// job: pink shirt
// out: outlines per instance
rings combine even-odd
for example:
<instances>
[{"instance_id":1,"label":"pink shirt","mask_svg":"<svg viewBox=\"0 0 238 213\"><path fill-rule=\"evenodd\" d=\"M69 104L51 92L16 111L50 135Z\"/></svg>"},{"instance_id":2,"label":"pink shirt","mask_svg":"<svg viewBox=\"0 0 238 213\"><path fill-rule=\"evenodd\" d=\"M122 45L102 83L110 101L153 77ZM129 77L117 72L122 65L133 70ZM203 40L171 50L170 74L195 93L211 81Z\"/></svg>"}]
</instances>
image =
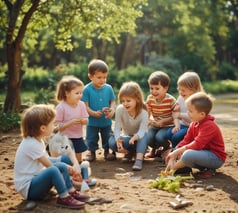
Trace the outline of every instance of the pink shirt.
<instances>
[{"instance_id":1,"label":"pink shirt","mask_svg":"<svg viewBox=\"0 0 238 213\"><path fill-rule=\"evenodd\" d=\"M61 123L65 123L69 121L70 120L77 118L88 118L88 114L86 110L86 108L84 102L80 101L79 101L77 106L75 107L73 107L69 105L64 101L61 102L61 103L57 105L56 110L56 119L55 121L60 124ZM61 132L70 138L79 138L83 137L83 125L79 124L77 125L73 125L67 128L63 131Z\"/></svg>"}]
</instances>

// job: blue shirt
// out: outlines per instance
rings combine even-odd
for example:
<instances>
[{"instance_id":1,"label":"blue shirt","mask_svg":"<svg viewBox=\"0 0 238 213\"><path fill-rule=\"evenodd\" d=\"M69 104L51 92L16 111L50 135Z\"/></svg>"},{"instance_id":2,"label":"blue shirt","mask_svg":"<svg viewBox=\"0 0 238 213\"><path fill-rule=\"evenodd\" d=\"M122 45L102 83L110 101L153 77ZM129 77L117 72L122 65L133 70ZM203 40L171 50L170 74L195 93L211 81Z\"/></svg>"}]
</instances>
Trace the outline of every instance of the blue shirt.
<instances>
[{"instance_id":1,"label":"blue shirt","mask_svg":"<svg viewBox=\"0 0 238 213\"><path fill-rule=\"evenodd\" d=\"M115 95L111 85L107 84L105 84L99 89L95 88L92 83L93 82L89 82L85 87L83 91L83 96L81 100L84 102L87 102L91 110L96 111L102 110L105 107L110 107L110 103L115 100ZM98 118L97 117L89 116L88 122L88 126L100 127L104 127L108 126L112 124L112 119L106 119L103 113L102 116Z\"/></svg>"}]
</instances>

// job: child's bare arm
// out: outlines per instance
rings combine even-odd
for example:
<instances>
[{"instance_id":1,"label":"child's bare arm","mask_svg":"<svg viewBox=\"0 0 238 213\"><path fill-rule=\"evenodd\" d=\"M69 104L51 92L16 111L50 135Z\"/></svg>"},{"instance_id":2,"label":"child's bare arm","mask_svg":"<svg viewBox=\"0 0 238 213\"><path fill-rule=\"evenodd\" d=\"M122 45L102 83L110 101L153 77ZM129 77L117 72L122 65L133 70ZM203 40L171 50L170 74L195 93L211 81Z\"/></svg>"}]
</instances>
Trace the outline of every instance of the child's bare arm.
<instances>
[{"instance_id":1,"label":"child's bare arm","mask_svg":"<svg viewBox=\"0 0 238 213\"><path fill-rule=\"evenodd\" d=\"M99 117L97 118L101 117L102 113L103 112L99 110L97 111L92 110L89 106L88 102L85 102L86 109L89 115L95 117Z\"/></svg>"},{"instance_id":2,"label":"child's bare arm","mask_svg":"<svg viewBox=\"0 0 238 213\"><path fill-rule=\"evenodd\" d=\"M49 167L53 165L53 163L49 160L47 155L45 153L45 155L39 158L38 159L39 162L45 167Z\"/></svg>"}]
</instances>

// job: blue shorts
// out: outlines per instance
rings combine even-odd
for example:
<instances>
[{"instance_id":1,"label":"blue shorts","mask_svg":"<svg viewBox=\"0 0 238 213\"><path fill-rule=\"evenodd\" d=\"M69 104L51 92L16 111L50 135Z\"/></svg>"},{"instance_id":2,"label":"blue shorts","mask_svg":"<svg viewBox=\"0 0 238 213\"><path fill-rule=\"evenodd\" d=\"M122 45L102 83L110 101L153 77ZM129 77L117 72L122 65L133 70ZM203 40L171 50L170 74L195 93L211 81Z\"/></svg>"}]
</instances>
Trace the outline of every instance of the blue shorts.
<instances>
[{"instance_id":1,"label":"blue shorts","mask_svg":"<svg viewBox=\"0 0 238 213\"><path fill-rule=\"evenodd\" d=\"M87 150L88 150L88 148L86 144L85 143L84 139L82 138L70 138L70 139L72 142L75 152L76 153L81 153Z\"/></svg>"}]
</instances>

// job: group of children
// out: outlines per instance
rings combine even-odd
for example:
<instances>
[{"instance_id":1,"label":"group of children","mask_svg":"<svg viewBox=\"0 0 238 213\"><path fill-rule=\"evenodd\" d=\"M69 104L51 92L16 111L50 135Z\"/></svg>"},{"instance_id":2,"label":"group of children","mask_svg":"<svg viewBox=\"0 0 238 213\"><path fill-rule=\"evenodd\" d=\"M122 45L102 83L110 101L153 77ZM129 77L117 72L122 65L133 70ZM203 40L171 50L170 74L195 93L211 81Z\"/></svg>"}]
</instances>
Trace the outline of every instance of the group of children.
<instances>
[{"instance_id":1,"label":"group of children","mask_svg":"<svg viewBox=\"0 0 238 213\"><path fill-rule=\"evenodd\" d=\"M145 102L142 90L138 83L131 81L123 83L118 94L118 99L120 103L116 108L116 98L112 86L106 83L107 76L109 71L107 64L103 60L94 59L88 65L88 76L91 81L86 86L77 78L73 76L64 76L57 85L56 97L59 102L55 111L51 106L43 105L34 105L24 112L21 125L23 140L16 153L14 171L16 188L25 199L34 200L41 199L54 185L59 195L57 204L63 206L74 208L79 208L83 206L89 197L75 190L70 180L70 174L78 169L74 162L66 164L63 160L54 164L45 151L44 137L51 135L54 129L64 134L72 141L77 161L82 162L82 153L87 150L86 160L91 162L96 160L96 151L99 147L98 141L100 136L104 153L104 159L109 160L116 160L116 153L124 153L123 161L131 161L134 156L135 161L131 169L138 171L142 169L144 158L153 158L160 155L166 162L166 170L178 171L185 168L197 168L208 175L216 169L222 166L226 159L226 154L222 134L214 121L214 117L209 114L212 108L212 100L203 90L199 76L194 72L186 72L180 76L177 82L179 97L176 99L168 93L170 78L165 72L155 71L148 78L150 93ZM86 124L86 138L84 143L83 134L83 128ZM115 126L112 130L112 119L115 113ZM151 151L146 153L148 146L151 147Z\"/></svg>"}]
</instances>

